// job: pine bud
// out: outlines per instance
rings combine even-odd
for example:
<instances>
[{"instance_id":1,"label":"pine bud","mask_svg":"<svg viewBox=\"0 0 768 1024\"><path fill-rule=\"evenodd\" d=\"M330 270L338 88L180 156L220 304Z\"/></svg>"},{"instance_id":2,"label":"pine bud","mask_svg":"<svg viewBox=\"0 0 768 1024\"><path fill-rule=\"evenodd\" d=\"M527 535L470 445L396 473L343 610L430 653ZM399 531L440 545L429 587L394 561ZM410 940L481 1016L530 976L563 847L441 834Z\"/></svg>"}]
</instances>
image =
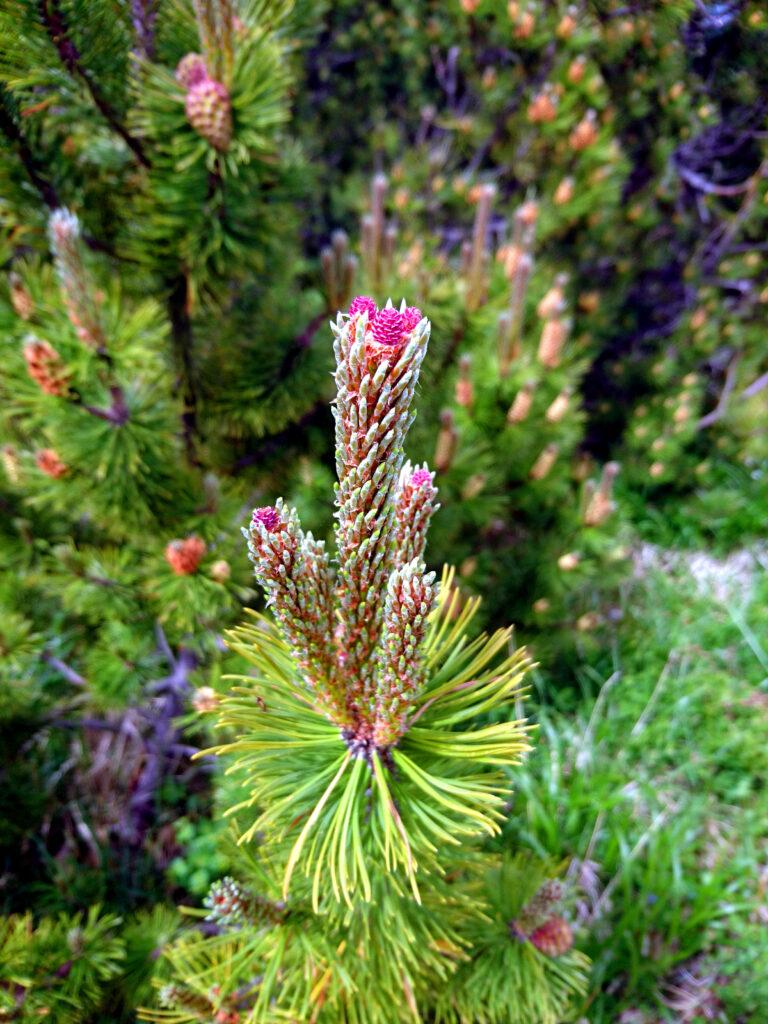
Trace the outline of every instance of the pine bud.
<instances>
[{"instance_id":1,"label":"pine bud","mask_svg":"<svg viewBox=\"0 0 768 1024\"><path fill-rule=\"evenodd\" d=\"M578 306L580 310L586 313L591 314L597 311L600 305L600 293L596 291L581 292L578 298Z\"/></svg>"},{"instance_id":2,"label":"pine bud","mask_svg":"<svg viewBox=\"0 0 768 1024\"><path fill-rule=\"evenodd\" d=\"M584 524L591 527L601 526L611 515L615 508L612 493L614 481L619 470L619 464L615 462L608 462L603 468L599 485L592 494L586 506L583 518Z\"/></svg>"},{"instance_id":3,"label":"pine bud","mask_svg":"<svg viewBox=\"0 0 768 1024\"><path fill-rule=\"evenodd\" d=\"M253 564L256 577L266 593L282 632L303 675L305 685L316 691L330 717L339 716L344 722L343 701L333 690L334 669L333 617L331 605L331 576L327 553L323 544L301 530L295 509L285 506L281 499L274 505L254 509L249 529L245 533L248 543L249 557Z\"/></svg>"},{"instance_id":4,"label":"pine bud","mask_svg":"<svg viewBox=\"0 0 768 1024\"><path fill-rule=\"evenodd\" d=\"M682 402L676 409L673 415L673 421L677 424L683 424L688 421L691 415L691 411L689 407Z\"/></svg>"},{"instance_id":5,"label":"pine bud","mask_svg":"<svg viewBox=\"0 0 768 1024\"><path fill-rule=\"evenodd\" d=\"M532 244L538 208L532 203L527 203L518 209L515 216L513 242L508 248L505 260L505 272L510 284L508 308L499 318L498 352L499 370L501 376L508 376L512 361L519 356L526 293L533 266L533 260L529 251Z\"/></svg>"},{"instance_id":6,"label":"pine bud","mask_svg":"<svg viewBox=\"0 0 768 1024\"><path fill-rule=\"evenodd\" d=\"M537 222L539 210L538 204L533 200L529 200L522 204L516 213L516 218L524 227L533 228Z\"/></svg>"},{"instance_id":7,"label":"pine bud","mask_svg":"<svg viewBox=\"0 0 768 1024\"><path fill-rule=\"evenodd\" d=\"M591 456L587 453L581 451L576 458L573 465L572 474L574 480L581 482L586 480L593 468L593 461Z\"/></svg>"},{"instance_id":8,"label":"pine bud","mask_svg":"<svg viewBox=\"0 0 768 1024\"><path fill-rule=\"evenodd\" d=\"M440 425L433 462L437 471L443 473L449 470L453 462L458 442L458 433L455 426L453 414L450 410L443 410L440 414Z\"/></svg>"},{"instance_id":9,"label":"pine bud","mask_svg":"<svg viewBox=\"0 0 768 1024\"><path fill-rule=\"evenodd\" d=\"M569 389L565 389L556 397L547 409L545 413L545 417L547 421L554 424L559 422L563 419L567 412L570 404L571 393Z\"/></svg>"},{"instance_id":10,"label":"pine bud","mask_svg":"<svg viewBox=\"0 0 768 1024\"><path fill-rule=\"evenodd\" d=\"M59 397L66 395L69 389L69 374L58 352L48 342L31 335L25 341L23 353L29 375L46 394Z\"/></svg>"},{"instance_id":11,"label":"pine bud","mask_svg":"<svg viewBox=\"0 0 768 1024\"><path fill-rule=\"evenodd\" d=\"M581 121L574 127L569 136L569 145L571 149L577 152L584 150L594 144L598 138L597 117L594 110L589 110Z\"/></svg>"},{"instance_id":12,"label":"pine bud","mask_svg":"<svg viewBox=\"0 0 768 1024\"><path fill-rule=\"evenodd\" d=\"M528 381L517 393L507 413L507 423L512 424L524 422L527 418L531 410L536 383L535 381Z\"/></svg>"},{"instance_id":13,"label":"pine bud","mask_svg":"<svg viewBox=\"0 0 768 1024\"><path fill-rule=\"evenodd\" d=\"M497 324L497 349L500 375L504 377L508 376L513 361L519 357L520 353L519 339L515 335L513 315L511 311L505 310L498 315Z\"/></svg>"},{"instance_id":14,"label":"pine bud","mask_svg":"<svg viewBox=\"0 0 768 1024\"><path fill-rule=\"evenodd\" d=\"M211 577L215 582L222 583L226 582L231 577L231 568L229 562L224 559L219 559L212 564L209 571Z\"/></svg>"},{"instance_id":15,"label":"pine bud","mask_svg":"<svg viewBox=\"0 0 768 1024\"><path fill-rule=\"evenodd\" d=\"M496 85L498 77L496 69L491 66L487 66L484 70L481 81L482 86L486 91L492 88Z\"/></svg>"},{"instance_id":16,"label":"pine bud","mask_svg":"<svg viewBox=\"0 0 768 1024\"><path fill-rule=\"evenodd\" d=\"M11 303L14 310L19 317L24 320L29 320L34 312L34 303L31 295L25 286L20 276L15 272L11 272L9 276L10 292Z\"/></svg>"},{"instance_id":17,"label":"pine bud","mask_svg":"<svg viewBox=\"0 0 768 1024\"><path fill-rule=\"evenodd\" d=\"M529 105L527 111L527 117L530 123L535 124L548 123L554 120L557 113L556 96L551 86L547 85L535 96Z\"/></svg>"},{"instance_id":18,"label":"pine bud","mask_svg":"<svg viewBox=\"0 0 768 1024\"><path fill-rule=\"evenodd\" d=\"M571 201L575 193L574 180L571 176L566 176L560 183L555 191L553 198L555 205L565 205Z\"/></svg>"},{"instance_id":19,"label":"pine bud","mask_svg":"<svg viewBox=\"0 0 768 1024\"><path fill-rule=\"evenodd\" d=\"M544 923L531 934L530 941L539 951L550 957L557 957L569 951L573 945L573 936L571 928L567 921L562 917L554 916Z\"/></svg>"},{"instance_id":20,"label":"pine bud","mask_svg":"<svg viewBox=\"0 0 768 1024\"><path fill-rule=\"evenodd\" d=\"M596 612L588 612L579 617L576 622L577 629L582 632L590 632L596 629L600 623L600 619Z\"/></svg>"},{"instance_id":21,"label":"pine bud","mask_svg":"<svg viewBox=\"0 0 768 1024\"><path fill-rule=\"evenodd\" d=\"M569 321L559 318L553 318L545 322L543 326L538 349L538 358L541 364L549 369L559 366L562 350L567 339L570 327Z\"/></svg>"},{"instance_id":22,"label":"pine bud","mask_svg":"<svg viewBox=\"0 0 768 1024\"><path fill-rule=\"evenodd\" d=\"M537 312L539 317L546 320L553 319L561 315L565 309L565 298L564 289L567 282L567 275L561 274L556 277L555 282L540 301L537 306Z\"/></svg>"},{"instance_id":23,"label":"pine bud","mask_svg":"<svg viewBox=\"0 0 768 1024\"><path fill-rule=\"evenodd\" d=\"M439 507L436 503L437 489L434 484L434 473L429 470L426 464L414 468L406 461L401 471L395 497L394 518L392 540L396 565L403 565L417 558L422 558L425 550L427 530L432 516Z\"/></svg>"},{"instance_id":24,"label":"pine bud","mask_svg":"<svg viewBox=\"0 0 768 1024\"><path fill-rule=\"evenodd\" d=\"M471 244L464 257L466 265L466 305L469 312L477 310L485 300L487 290L488 234L492 205L496 192L495 186L487 183L477 187L476 209Z\"/></svg>"},{"instance_id":25,"label":"pine bud","mask_svg":"<svg viewBox=\"0 0 768 1024\"><path fill-rule=\"evenodd\" d=\"M209 686L204 686L196 689L192 698L192 707L199 713L211 713L217 710L219 706L219 696L215 690Z\"/></svg>"},{"instance_id":26,"label":"pine bud","mask_svg":"<svg viewBox=\"0 0 768 1024\"><path fill-rule=\"evenodd\" d=\"M420 691L423 684L424 666L422 648L427 628L427 621L436 600L435 573L425 573L423 560L417 558L395 569L389 577L381 633L381 646L377 653L376 719L373 731L373 743L380 748L386 748L396 741L406 728L405 715L409 704Z\"/></svg>"},{"instance_id":27,"label":"pine bud","mask_svg":"<svg viewBox=\"0 0 768 1024\"><path fill-rule=\"evenodd\" d=\"M564 889L562 882L557 879L549 879L542 884L533 897L523 908L515 922L515 932L525 937L530 937L531 933L553 915L554 910L563 897Z\"/></svg>"},{"instance_id":28,"label":"pine bud","mask_svg":"<svg viewBox=\"0 0 768 1024\"><path fill-rule=\"evenodd\" d=\"M175 79L186 92L195 85L209 77L204 58L200 54L192 52L187 54L181 59L176 68L175 75Z\"/></svg>"},{"instance_id":29,"label":"pine bud","mask_svg":"<svg viewBox=\"0 0 768 1024\"><path fill-rule=\"evenodd\" d=\"M563 555L559 558L557 563L559 568L564 571L572 571L577 568L581 560L580 555L575 552L570 552Z\"/></svg>"},{"instance_id":30,"label":"pine bud","mask_svg":"<svg viewBox=\"0 0 768 1024\"><path fill-rule=\"evenodd\" d=\"M472 407L474 396L473 386L470 374L471 366L471 357L467 355L463 355L460 359L458 364L459 376L456 383L455 392L455 397L456 403L460 406L468 409Z\"/></svg>"},{"instance_id":31,"label":"pine bud","mask_svg":"<svg viewBox=\"0 0 768 1024\"><path fill-rule=\"evenodd\" d=\"M331 240L331 245L324 248L321 253L321 262L325 287L326 297L329 309L338 309L348 304L356 265L356 258L349 253L349 240L346 232L338 230L333 233Z\"/></svg>"},{"instance_id":32,"label":"pine bud","mask_svg":"<svg viewBox=\"0 0 768 1024\"><path fill-rule=\"evenodd\" d=\"M473 556L468 556L461 564L459 572L463 578L469 578L475 573L478 563L477 559Z\"/></svg>"},{"instance_id":33,"label":"pine bud","mask_svg":"<svg viewBox=\"0 0 768 1024\"><path fill-rule=\"evenodd\" d=\"M219 151L223 152L228 149L232 135L232 118L230 97L227 88L221 83L206 77L197 81L188 89L185 100L185 110L188 121L197 133Z\"/></svg>"},{"instance_id":34,"label":"pine bud","mask_svg":"<svg viewBox=\"0 0 768 1024\"><path fill-rule=\"evenodd\" d=\"M576 29L577 25L577 11L575 7L570 6L557 25L556 32L557 37L564 40L570 38Z\"/></svg>"},{"instance_id":35,"label":"pine bud","mask_svg":"<svg viewBox=\"0 0 768 1024\"><path fill-rule=\"evenodd\" d=\"M212 884L203 904L211 910L206 919L227 928L231 928L246 923L253 925L277 924L285 917L285 906L281 903L272 902L259 896L242 886L231 877L227 876Z\"/></svg>"},{"instance_id":36,"label":"pine bud","mask_svg":"<svg viewBox=\"0 0 768 1024\"><path fill-rule=\"evenodd\" d=\"M38 468L46 475L54 479L58 479L64 476L69 472L69 468L59 457L55 450L51 448L46 448L37 452L35 456L35 461Z\"/></svg>"},{"instance_id":37,"label":"pine bud","mask_svg":"<svg viewBox=\"0 0 768 1024\"><path fill-rule=\"evenodd\" d=\"M380 639L381 616L384 612L385 589L396 559L390 545L394 511L392 488L402 469L402 445L410 420L410 408L429 337L430 325L415 307L392 308L391 301L368 322L368 309L344 321L340 314L335 327L336 380L338 397L335 408L338 485L336 535L339 567L336 595L340 610L336 639L347 681L346 703L352 710L354 725L352 743L364 739L361 731L371 725L369 710L376 683L374 654Z\"/></svg>"},{"instance_id":38,"label":"pine bud","mask_svg":"<svg viewBox=\"0 0 768 1024\"><path fill-rule=\"evenodd\" d=\"M570 84L579 84L583 79L586 69L586 59L581 56L577 56L571 63L567 71L567 78Z\"/></svg>"},{"instance_id":39,"label":"pine bud","mask_svg":"<svg viewBox=\"0 0 768 1024\"><path fill-rule=\"evenodd\" d=\"M102 298L95 288L84 262L80 226L77 217L68 210L61 207L52 213L49 222L49 232L55 256L55 261L62 297L70 319L80 340L99 352L107 347L99 307Z\"/></svg>"},{"instance_id":40,"label":"pine bud","mask_svg":"<svg viewBox=\"0 0 768 1024\"><path fill-rule=\"evenodd\" d=\"M388 178L383 174L374 174L371 182L370 197L370 212L364 215L361 221L361 255L366 277L377 289L387 274L390 266L391 253L394 247L395 235L393 231L388 232L388 227L385 216L385 203L388 186Z\"/></svg>"},{"instance_id":41,"label":"pine bud","mask_svg":"<svg viewBox=\"0 0 768 1024\"><path fill-rule=\"evenodd\" d=\"M191 575L196 572L206 551L206 544L202 539L196 536L191 536L183 540L177 539L172 541L166 546L164 554L166 560L174 573L180 576Z\"/></svg>"},{"instance_id":42,"label":"pine bud","mask_svg":"<svg viewBox=\"0 0 768 1024\"><path fill-rule=\"evenodd\" d=\"M469 477L462 489L461 495L464 500L471 500L481 494L486 485L487 479L485 475L480 472Z\"/></svg>"},{"instance_id":43,"label":"pine bud","mask_svg":"<svg viewBox=\"0 0 768 1024\"><path fill-rule=\"evenodd\" d=\"M499 256L503 259L505 276L508 280L512 280L518 272L522 260L530 258L521 245L512 244L499 250Z\"/></svg>"},{"instance_id":44,"label":"pine bud","mask_svg":"<svg viewBox=\"0 0 768 1024\"><path fill-rule=\"evenodd\" d=\"M547 445L542 451L536 460L529 473L530 477L535 480L542 480L548 475L556 462L559 451L559 446L553 443Z\"/></svg>"},{"instance_id":45,"label":"pine bud","mask_svg":"<svg viewBox=\"0 0 768 1024\"><path fill-rule=\"evenodd\" d=\"M524 40L530 38L535 28L535 17L532 11L526 10L520 14L515 27L514 34L517 39Z\"/></svg>"},{"instance_id":46,"label":"pine bud","mask_svg":"<svg viewBox=\"0 0 768 1024\"><path fill-rule=\"evenodd\" d=\"M5 473L10 483L17 484L21 478L20 467L20 460L16 450L11 444L5 444L0 451L0 459L2 462Z\"/></svg>"}]
</instances>

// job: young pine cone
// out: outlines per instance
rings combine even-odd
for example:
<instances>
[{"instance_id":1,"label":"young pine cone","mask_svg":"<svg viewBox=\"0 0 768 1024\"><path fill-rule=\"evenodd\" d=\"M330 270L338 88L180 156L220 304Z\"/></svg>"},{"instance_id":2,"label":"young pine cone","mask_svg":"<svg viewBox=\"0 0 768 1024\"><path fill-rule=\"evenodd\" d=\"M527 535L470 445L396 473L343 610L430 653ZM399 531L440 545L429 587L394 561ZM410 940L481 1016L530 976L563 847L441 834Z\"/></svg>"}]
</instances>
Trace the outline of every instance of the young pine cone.
<instances>
[{"instance_id":1,"label":"young pine cone","mask_svg":"<svg viewBox=\"0 0 768 1024\"><path fill-rule=\"evenodd\" d=\"M569 951L573 944L573 934L570 926L564 918L557 916L553 916L536 929L530 936L530 941L539 951L550 957L557 957Z\"/></svg>"},{"instance_id":2,"label":"young pine cone","mask_svg":"<svg viewBox=\"0 0 768 1024\"><path fill-rule=\"evenodd\" d=\"M29 335L24 344L23 353L29 375L38 385L44 393L54 396L61 397L66 395L69 389L69 374L58 352L48 342Z\"/></svg>"},{"instance_id":3,"label":"young pine cone","mask_svg":"<svg viewBox=\"0 0 768 1024\"><path fill-rule=\"evenodd\" d=\"M196 572L206 550L206 544L202 539L196 536L191 536L183 540L178 539L172 541L166 546L164 554L167 562L175 574L181 576L190 575Z\"/></svg>"},{"instance_id":4,"label":"young pine cone","mask_svg":"<svg viewBox=\"0 0 768 1024\"><path fill-rule=\"evenodd\" d=\"M196 132L220 152L226 151L231 140L232 128L231 101L226 87L221 83L207 77L198 81L190 87L186 95L185 108L187 119Z\"/></svg>"},{"instance_id":5,"label":"young pine cone","mask_svg":"<svg viewBox=\"0 0 768 1024\"><path fill-rule=\"evenodd\" d=\"M56 451L50 448L46 448L36 453L35 460L37 467L46 475L54 479L58 479L66 475L69 471L69 466L60 459Z\"/></svg>"},{"instance_id":6,"label":"young pine cone","mask_svg":"<svg viewBox=\"0 0 768 1024\"><path fill-rule=\"evenodd\" d=\"M192 52L185 55L178 64L175 73L176 80L185 90L189 90L195 85L209 77L204 59L200 54Z\"/></svg>"}]
</instances>

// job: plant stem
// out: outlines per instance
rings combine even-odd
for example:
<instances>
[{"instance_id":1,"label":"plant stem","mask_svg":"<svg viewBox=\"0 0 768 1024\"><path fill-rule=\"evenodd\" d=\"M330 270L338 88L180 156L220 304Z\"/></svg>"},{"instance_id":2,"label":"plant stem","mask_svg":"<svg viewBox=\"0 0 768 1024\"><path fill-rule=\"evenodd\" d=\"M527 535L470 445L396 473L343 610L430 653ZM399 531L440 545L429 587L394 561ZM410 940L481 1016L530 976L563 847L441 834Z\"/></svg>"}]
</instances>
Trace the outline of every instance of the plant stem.
<instances>
[{"instance_id":1,"label":"plant stem","mask_svg":"<svg viewBox=\"0 0 768 1024\"><path fill-rule=\"evenodd\" d=\"M200 465L196 452L195 439L198 433L197 408L197 393L194 376L192 324L187 305L187 280L183 273L170 283L170 292L168 298L168 310L171 327L172 342L179 372L183 403L182 422L185 450L189 463L196 466Z\"/></svg>"},{"instance_id":2,"label":"plant stem","mask_svg":"<svg viewBox=\"0 0 768 1024\"><path fill-rule=\"evenodd\" d=\"M97 108L113 130L122 138L142 166L149 167L150 163L144 152L141 142L130 134L96 83L90 70L84 66L78 49L69 37L67 23L57 0L39 0L38 5L42 22L63 64L72 75L82 80Z\"/></svg>"}]
</instances>

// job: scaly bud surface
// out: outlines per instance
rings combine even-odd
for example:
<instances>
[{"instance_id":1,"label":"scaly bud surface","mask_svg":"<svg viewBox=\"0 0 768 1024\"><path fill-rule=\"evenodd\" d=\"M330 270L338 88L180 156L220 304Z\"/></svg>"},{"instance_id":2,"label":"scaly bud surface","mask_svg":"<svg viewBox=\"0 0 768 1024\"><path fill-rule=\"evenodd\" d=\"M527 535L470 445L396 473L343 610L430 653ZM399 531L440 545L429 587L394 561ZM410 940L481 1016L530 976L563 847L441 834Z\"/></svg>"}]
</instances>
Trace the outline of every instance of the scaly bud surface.
<instances>
[{"instance_id":1,"label":"scaly bud surface","mask_svg":"<svg viewBox=\"0 0 768 1024\"><path fill-rule=\"evenodd\" d=\"M81 342L98 351L103 351L107 345L99 311L97 294L84 262L80 226L77 217L68 210L61 207L52 213L49 222L49 230L62 297L70 319Z\"/></svg>"},{"instance_id":2,"label":"scaly bud surface","mask_svg":"<svg viewBox=\"0 0 768 1024\"><path fill-rule=\"evenodd\" d=\"M313 690L331 717L345 716L344 703L334 693L335 668L333 654L333 622L330 566L324 544L301 530L296 510L286 507L280 498L276 505L258 508L254 511L249 530L244 532L248 542L249 556L255 567L256 575L266 594L308 688Z\"/></svg>"},{"instance_id":3,"label":"scaly bud surface","mask_svg":"<svg viewBox=\"0 0 768 1024\"><path fill-rule=\"evenodd\" d=\"M395 741L405 728L407 706L423 680L420 647L436 594L434 575L425 573L423 557L429 520L437 507L433 473L426 467L403 466L403 441L412 420L410 407L429 338L429 323L415 307L387 305L379 310L372 298L359 295L334 323L337 397L334 407L337 475L336 524L337 567L334 574L323 546L301 531L296 512L281 503L255 510L247 535L250 556L277 620L308 687L326 715L338 726L350 748L361 756Z\"/></svg>"},{"instance_id":4,"label":"scaly bud surface","mask_svg":"<svg viewBox=\"0 0 768 1024\"><path fill-rule=\"evenodd\" d=\"M437 489L434 484L434 472L430 471L425 464L414 469L407 461L401 471L395 501L393 540L394 557L397 565L403 565L413 560L423 558L428 527L432 516L439 507L436 503Z\"/></svg>"},{"instance_id":5,"label":"scaly bud surface","mask_svg":"<svg viewBox=\"0 0 768 1024\"><path fill-rule=\"evenodd\" d=\"M60 458L54 449L47 448L39 451L35 457L35 461L38 468L46 475L54 479L58 479L68 474L69 468Z\"/></svg>"},{"instance_id":6,"label":"scaly bud surface","mask_svg":"<svg viewBox=\"0 0 768 1024\"><path fill-rule=\"evenodd\" d=\"M377 748L386 748L393 744L405 730L408 707L420 691L423 684L424 669L422 649L427 627L427 620L436 599L435 572L427 573L421 557L415 559L394 570L389 577L383 621L381 649L378 654L376 708L373 742Z\"/></svg>"},{"instance_id":7,"label":"scaly bud surface","mask_svg":"<svg viewBox=\"0 0 768 1024\"><path fill-rule=\"evenodd\" d=\"M196 79L188 89L185 100L185 110L188 121L197 133L219 151L223 152L228 149L232 135L232 123L231 102L228 90L224 84L208 77Z\"/></svg>"},{"instance_id":8,"label":"scaly bud surface","mask_svg":"<svg viewBox=\"0 0 768 1024\"><path fill-rule=\"evenodd\" d=\"M206 550L206 544L200 537L192 536L182 540L178 539L170 542L165 549L165 558L174 573L180 576L191 575L196 572Z\"/></svg>"},{"instance_id":9,"label":"scaly bud surface","mask_svg":"<svg viewBox=\"0 0 768 1024\"><path fill-rule=\"evenodd\" d=\"M23 353L29 375L45 393L57 397L61 397L67 394L69 387L69 374L57 350L46 341L30 335L25 341Z\"/></svg>"}]
</instances>

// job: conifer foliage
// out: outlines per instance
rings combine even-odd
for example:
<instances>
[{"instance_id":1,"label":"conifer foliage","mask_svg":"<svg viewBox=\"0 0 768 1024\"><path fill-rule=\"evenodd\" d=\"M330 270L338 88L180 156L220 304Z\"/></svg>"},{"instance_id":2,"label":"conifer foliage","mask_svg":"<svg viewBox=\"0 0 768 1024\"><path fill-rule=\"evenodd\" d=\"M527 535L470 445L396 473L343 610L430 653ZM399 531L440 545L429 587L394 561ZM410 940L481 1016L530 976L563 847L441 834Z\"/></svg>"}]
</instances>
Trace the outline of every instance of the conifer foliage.
<instances>
[{"instance_id":1,"label":"conifer foliage","mask_svg":"<svg viewBox=\"0 0 768 1024\"><path fill-rule=\"evenodd\" d=\"M0 680L0 728L12 756L3 759L2 788L17 780L15 758L28 751L25 778L41 778L8 813L13 826L0 829L4 906L24 911L43 890L45 907L70 913L101 900L106 916L148 904L168 888L162 873L177 851L173 822L180 804L211 801L206 769L188 762L201 743L178 723L197 688L214 681L224 655L219 633L255 594L237 550L236 526L271 472L259 449L265 436L282 431L319 403L330 362L328 350L312 344L326 304L318 288L296 289L302 256L289 200L299 194L301 161L287 129L292 74L290 5L276 0L257 3L47 0L36 3L0 3L0 342L3 364L0 386Z\"/></svg>"},{"instance_id":2,"label":"conifer foliage","mask_svg":"<svg viewBox=\"0 0 768 1024\"><path fill-rule=\"evenodd\" d=\"M470 627L478 601L461 602L449 569L438 584L423 562L427 528L437 503L432 471L404 462L403 443L413 416L411 406L431 328L419 310L359 297L332 324L336 362L336 558L300 527L297 512L282 502L256 509L246 533L251 561L273 612L231 632L229 644L255 667L253 675L235 677L236 686L218 708L218 726L228 737L213 751L226 761L245 798L231 809L244 881L227 878L214 886L206 902L218 932L213 938L190 934L166 951L173 977L160 988L160 1008L145 1015L151 1021L316 1021L383 1022L435 1019L459 1022L500 1021L518 1001L526 1013L513 1019L553 1024L583 983L585 961L573 951L569 925L554 911L562 890L553 885L554 898L536 896L544 880L519 867L515 875L481 841L498 833L510 791L509 772L528 748L526 724L515 713L529 659L512 645L510 629L472 637ZM466 975L496 969L499 956L512 964L503 995L491 986L467 983ZM491 946L484 940L494 911L505 917ZM522 879L531 891L526 926L514 922L528 900Z\"/></svg>"}]
</instances>

